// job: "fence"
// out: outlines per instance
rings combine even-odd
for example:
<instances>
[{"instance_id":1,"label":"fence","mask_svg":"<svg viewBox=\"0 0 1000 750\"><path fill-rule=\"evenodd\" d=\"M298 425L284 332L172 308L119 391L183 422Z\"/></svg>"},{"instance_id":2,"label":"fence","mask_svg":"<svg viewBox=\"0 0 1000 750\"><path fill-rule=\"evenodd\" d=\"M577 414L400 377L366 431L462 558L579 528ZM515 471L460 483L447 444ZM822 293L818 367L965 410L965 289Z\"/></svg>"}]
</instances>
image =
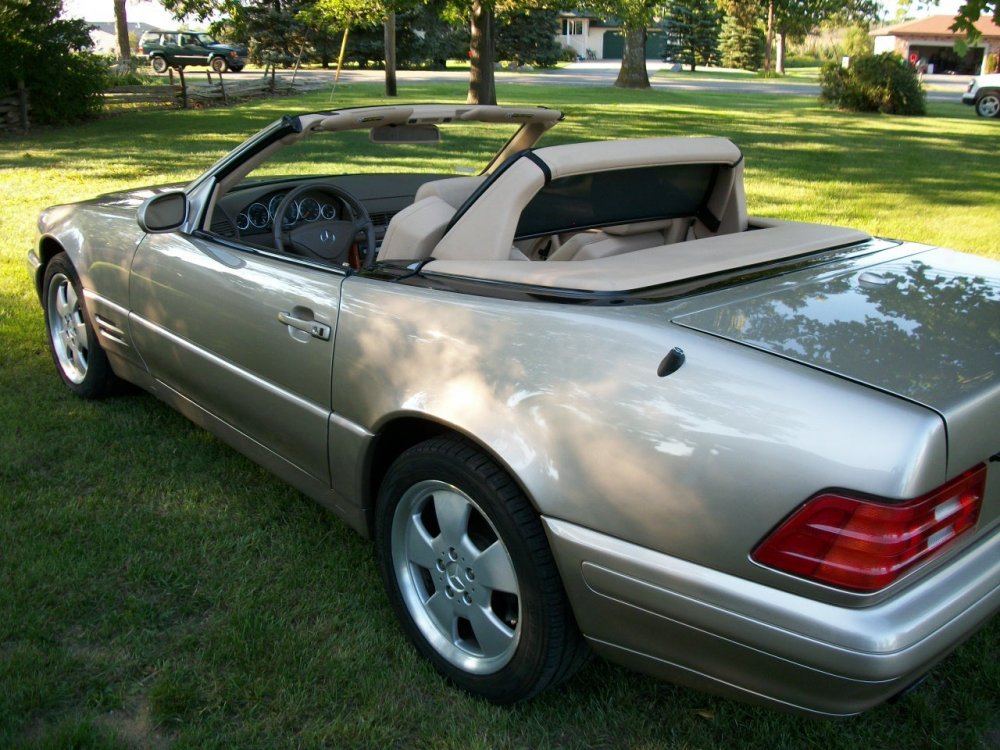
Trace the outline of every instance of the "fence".
<instances>
[{"instance_id":1,"label":"fence","mask_svg":"<svg viewBox=\"0 0 1000 750\"><path fill-rule=\"evenodd\" d=\"M29 123L30 103L27 89L20 83L17 90L0 97L0 131L14 131L19 130L25 132L29 129Z\"/></svg>"}]
</instances>

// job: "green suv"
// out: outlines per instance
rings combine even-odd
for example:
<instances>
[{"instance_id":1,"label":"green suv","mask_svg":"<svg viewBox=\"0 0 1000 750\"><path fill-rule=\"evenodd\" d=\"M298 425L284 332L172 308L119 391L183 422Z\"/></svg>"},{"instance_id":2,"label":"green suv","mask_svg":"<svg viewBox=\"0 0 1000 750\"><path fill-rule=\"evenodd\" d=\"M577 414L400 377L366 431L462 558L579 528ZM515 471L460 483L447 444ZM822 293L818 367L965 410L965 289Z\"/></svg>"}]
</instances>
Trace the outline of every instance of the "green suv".
<instances>
[{"instance_id":1,"label":"green suv","mask_svg":"<svg viewBox=\"0 0 1000 750\"><path fill-rule=\"evenodd\" d=\"M155 72L164 73L168 67L183 68L189 65L208 65L213 71L221 73L230 70L236 72L242 70L246 63L247 49L239 45L227 45L218 42L208 34L201 32L156 30L143 32L136 54L141 59L147 59Z\"/></svg>"}]
</instances>

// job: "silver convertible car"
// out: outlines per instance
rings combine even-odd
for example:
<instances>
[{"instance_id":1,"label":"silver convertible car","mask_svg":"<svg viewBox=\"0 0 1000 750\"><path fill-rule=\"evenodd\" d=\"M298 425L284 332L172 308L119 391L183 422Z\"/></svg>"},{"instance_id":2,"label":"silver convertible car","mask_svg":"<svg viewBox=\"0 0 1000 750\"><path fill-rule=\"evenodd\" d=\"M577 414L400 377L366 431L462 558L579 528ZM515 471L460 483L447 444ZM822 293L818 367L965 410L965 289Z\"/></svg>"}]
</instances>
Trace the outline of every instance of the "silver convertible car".
<instances>
[{"instance_id":1,"label":"silver convertible car","mask_svg":"<svg viewBox=\"0 0 1000 750\"><path fill-rule=\"evenodd\" d=\"M79 397L102 397L124 380L146 389L371 537L388 596L406 635L443 676L461 688L500 704L523 700L572 675L590 653L683 684L752 701L823 715L855 714L908 689L1000 608L1000 263L926 245L874 238L861 231L748 216L740 148L722 138L665 138L567 143L545 134L563 118L551 109L445 105L355 108L285 117L253 136L188 185L139 190L46 209L29 259L59 376Z\"/></svg>"}]
</instances>

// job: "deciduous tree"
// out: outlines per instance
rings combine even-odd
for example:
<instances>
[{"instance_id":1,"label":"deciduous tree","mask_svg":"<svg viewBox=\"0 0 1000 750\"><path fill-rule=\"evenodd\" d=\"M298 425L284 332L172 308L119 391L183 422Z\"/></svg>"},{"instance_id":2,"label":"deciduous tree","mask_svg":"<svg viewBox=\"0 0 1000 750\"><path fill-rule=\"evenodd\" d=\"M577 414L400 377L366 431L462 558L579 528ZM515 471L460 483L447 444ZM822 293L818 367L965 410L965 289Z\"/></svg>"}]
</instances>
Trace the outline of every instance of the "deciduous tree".
<instances>
[{"instance_id":1,"label":"deciduous tree","mask_svg":"<svg viewBox=\"0 0 1000 750\"><path fill-rule=\"evenodd\" d=\"M614 85L618 87L641 89L650 87L645 60L645 52L647 37L647 30L661 4L653 0L596 0L588 4L592 9L607 16L616 18L621 21L624 40L624 49L621 67Z\"/></svg>"}]
</instances>

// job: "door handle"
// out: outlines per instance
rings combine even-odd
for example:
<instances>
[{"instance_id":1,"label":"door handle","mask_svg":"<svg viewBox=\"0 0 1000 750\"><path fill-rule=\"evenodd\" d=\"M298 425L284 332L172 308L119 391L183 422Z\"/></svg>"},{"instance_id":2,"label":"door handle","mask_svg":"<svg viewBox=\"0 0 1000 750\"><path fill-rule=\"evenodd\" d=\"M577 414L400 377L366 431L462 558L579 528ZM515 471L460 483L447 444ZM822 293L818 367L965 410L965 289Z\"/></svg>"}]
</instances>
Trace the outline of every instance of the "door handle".
<instances>
[{"instance_id":1,"label":"door handle","mask_svg":"<svg viewBox=\"0 0 1000 750\"><path fill-rule=\"evenodd\" d=\"M289 312L283 311L278 314L278 321L283 324L304 332L315 338L326 341L330 340L331 334L331 327L327 325L314 320L299 318Z\"/></svg>"}]
</instances>

